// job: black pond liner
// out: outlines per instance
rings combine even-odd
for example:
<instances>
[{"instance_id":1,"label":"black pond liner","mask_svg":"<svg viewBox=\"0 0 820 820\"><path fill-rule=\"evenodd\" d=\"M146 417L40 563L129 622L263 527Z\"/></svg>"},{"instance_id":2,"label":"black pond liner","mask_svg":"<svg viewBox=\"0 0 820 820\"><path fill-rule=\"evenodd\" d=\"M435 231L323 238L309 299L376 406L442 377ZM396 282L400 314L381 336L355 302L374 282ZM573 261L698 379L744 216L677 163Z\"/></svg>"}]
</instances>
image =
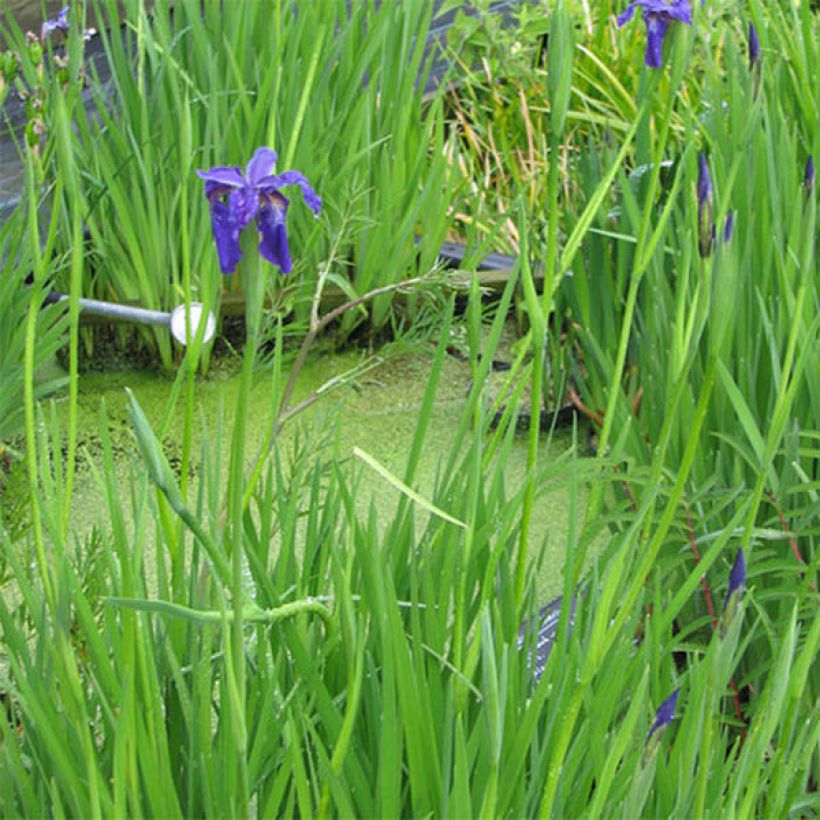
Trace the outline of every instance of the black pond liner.
<instances>
[{"instance_id":1,"label":"black pond liner","mask_svg":"<svg viewBox=\"0 0 820 820\"><path fill-rule=\"evenodd\" d=\"M511 271L517 260L511 255L493 252L484 256L476 267L477 271ZM451 267L456 267L463 262L466 252L466 246L457 243L447 242L442 244L438 258ZM420 237L416 237L416 242L420 242Z\"/></svg>"},{"instance_id":2,"label":"black pond liner","mask_svg":"<svg viewBox=\"0 0 820 820\"><path fill-rule=\"evenodd\" d=\"M534 682L537 683L542 675L556 638L564 596L559 596L540 609L536 615L524 620L519 630L517 642L518 649L522 651L525 647L530 646L527 659L528 666L532 671ZM569 618L569 635L574 627L578 596L574 595L570 601Z\"/></svg>"}]
</instances>

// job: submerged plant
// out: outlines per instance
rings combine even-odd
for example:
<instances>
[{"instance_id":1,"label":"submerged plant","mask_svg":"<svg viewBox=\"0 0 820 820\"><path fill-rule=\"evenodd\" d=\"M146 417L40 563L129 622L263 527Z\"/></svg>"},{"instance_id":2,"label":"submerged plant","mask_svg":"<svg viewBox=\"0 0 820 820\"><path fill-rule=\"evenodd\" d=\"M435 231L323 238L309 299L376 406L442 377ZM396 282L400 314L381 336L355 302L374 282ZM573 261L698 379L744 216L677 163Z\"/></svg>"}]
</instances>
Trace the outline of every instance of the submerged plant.
<instances>
[{"instance_id":1,"label":"submerged plant","mask_svg":"<svg viewBox=\"0 0 820 820\"><path fill-rule=\"evenodd\" d=\"M645 56L645 65L650 68L659 68L663 67L662 48L664 39L672 22L679 21L688 24L692 24L692 14L690 0L675 0L671 3L667 3L662 0L634 0L617 18L618 28L622 27L631 20L637 8L643 8L643 17L647 30L647 42Z\"/></svg>"},{"instance_id":2,"label":"submerged plant","mask_svg":"<svg viewBox=\"0 0 820 820\"><path fill-rule=\"evenodd\" d=\"M197 170L197 174L205 183L205 194L209 201L212 227L221 269L224 274L232 274L242 256L239 241L240 234L255 216L260 237L259 249L262 256L272 264L277 265L285 275L293 269L286 231L286 219L289 200L280 193L281 188L290 185L300 185L306 203L317 215L323 203L303 174L297 171L287 171L278 175L273 174L278 156L271 148L260 147L248 163L244 176L239 166L219 166L206 170Z\"/></svg>"}]
</instances>

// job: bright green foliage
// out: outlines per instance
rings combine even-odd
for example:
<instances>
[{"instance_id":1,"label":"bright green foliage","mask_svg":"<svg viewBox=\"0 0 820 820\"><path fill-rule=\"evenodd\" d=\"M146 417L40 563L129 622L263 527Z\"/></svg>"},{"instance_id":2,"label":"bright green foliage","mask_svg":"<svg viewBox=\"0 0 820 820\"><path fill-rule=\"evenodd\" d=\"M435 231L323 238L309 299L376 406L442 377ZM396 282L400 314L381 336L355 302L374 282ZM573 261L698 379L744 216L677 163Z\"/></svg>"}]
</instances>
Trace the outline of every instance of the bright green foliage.
<instances>
[{"instance_id":1,"label":"bright green foliage","mask_svg":"<svg viewBox=\"0 0 820 820\"><path fill-rule=\"evenodd\" d=\"M0 678L9 720L0 719L0 813L33 815L656 816L780 816L816 814L820 616L817 607L818 320L816 198L800 189L807 155L820 155L817 100L818 20L806 4L749 4L762 44L761 81L748 71L743 14L707 0L691 25L668 40L667 69L648 72L635 31L616 32L609 2L587 19L586 4L567 3L547 30L574 32L573 82L566 114L551 112L529 136L547 174L516 176L528 137L494 121L499 197L475 196L472 243L510 227L529 254L516 266L487 326L475 279L465 319L474 379L450 453L443 453L432 494L419 494L416 472L454 316L444 312L416 434L403 475L380 468L377 452L351 464L307 443L288 451L276 441L251 473L242 457L246 424L283 421L282 326L276 328L271 419L246 419L265 282L250 260L243 270L249 328L234 430L194 428L196 351L188 352L173 388L166 422L153 431L135 401L130 405L139 451L126 474L116 468L102 409L103 460L96 471L109 528L76 546L67 527L72 438L63 461L63 430L28 390L25 403L32 525L28 534L0 532L0 545L11 579L0 591L3 654ZM217 286L190 276L194 269L215 271L203 203L186 190L192 168L247 155L245 141L272 143L332 201L356 190L355 293L408 272L407 241L429 219L439 240L447 214L424 197L444 189L442 100L376 97L376 69L402 87L401 63L428 4L383 4L333 28L346 4L273 4L273 23L180 1L178 37L161 11L153 21L132 7L133 53L119 52L119 99L139 129L116 150L153 185L133 194L146 200L129 229L98 203L94 243L114 230L110 253L151 210L177 216L186 229L148 240L162 259L188 259L184 290ZM532 431L528 482L509 487L504 467L515 430L515 399L492 430L482 388L520 282L531 326L511 373L529 378L534 399L572 378L585 413L599 429L597 456L570 455L544 464ZM572 514L565 542L565 593L555 646L538 683L517 640L521 622L545 602L533 599L542 554L527 525L541 494L560 481L568 488ZM290 283L309 297L324 261L337 258L332 229L298 222L304 268ZM707 152L714 186L715 250L703 260L697 253L697 156ZM373 468L401 497L387 521L360 497L359 470ZM168 416L180 400L187 416L179 478L159 449ZM730 567L740 547L747 559L746 592L731 617L722 617ZM679 687L675 719L647 743L656 707ZM62 129L63 167L91 168L91 155ZM85 182L65 182L66 219L87 204ZM458 158L475 193L483 155L477 141L473 155ZM470 76L452 116L484 93ZM114 193L118 185L111 156L94 173ZM276 48L277 64L257 60L271 30ZM542 76L551 100L562 106L562 82ZM29 334L23 382L32 384L34 339ZM352 126L351 134L329 133L329 113ZM224 26L225 50L212 55L213 31ZM722 242L725 214L735 211L733 236ZM86 122L79 142L104 130ZM159 113L182 126L166 135ZM571 630L569 600L579 593ZM263 106L257 88L273 89Z\"/></svg>"},{"instance_id":2,"label":"bright green foliage","mask_svg":"<svg viewBox=\"0 0 820 820\"><path fill-rule=\"evenodd\" d=\"M23 244L18 219L9 219L0 230L0 351L0 386L0 450L22 431L24 379L21 364L24 356L26 327L21 320L33 296L32 289L24 287L25 276L32 268L27 247ZM67 323L59 308L51 307L41 312L37 322L38 345L35 353L37 365L46 365L62 344ZM37 383L35 393L38 398L47 395L64 384L66 380L58 377ZM44 298L41 291L36 298ZM58 267L56 261L51 267Z\"/></svg>"},{"instance_id":3,"label":"bright green foliage","mask_svg":"<svg viewBox=\"0 0 820 820\"><path fill-rule=\"evenodd\" d=\"M334 271L357 295L431 269L448 226L446 213L456 180L447 155L440 104L424 107L422 99L430 58L423 49L430 21L430 4L354 4L349 16L344 2L297 3L293 0L221 4L179 0L171 11L161 2L148 13L141 1L88 3L88 18L95 16L111 77L100 81L91 60L85 67L92 107L75 107L70 144L77 171L82 221L89 234L88 252L93 255L94 275L83 282L83 295L136 301L147 307L168 309L178 304L187 280L197 299L216 304L227 282L219 273L202 185L193 172L198 168L245 163L249 150L266 144L279 152L279 168L299 167L315 184L324 201L326 215L320 222L291 211L291 245L300 249L293 277L278 280L274 291L278 313L305 324L320 267L335 242L338 269ZM390 296L382 296L372 305L370 319L378 330L390 319ZM170 366L172 353L167 334L150 330L146 337ZM65 170L62 158L46 153L44 174L60 177ZM345 318L347 333L363 320L361 311ZM418 248L413 238L420 233L424 239Z\"/></svg>"}]
</instances>

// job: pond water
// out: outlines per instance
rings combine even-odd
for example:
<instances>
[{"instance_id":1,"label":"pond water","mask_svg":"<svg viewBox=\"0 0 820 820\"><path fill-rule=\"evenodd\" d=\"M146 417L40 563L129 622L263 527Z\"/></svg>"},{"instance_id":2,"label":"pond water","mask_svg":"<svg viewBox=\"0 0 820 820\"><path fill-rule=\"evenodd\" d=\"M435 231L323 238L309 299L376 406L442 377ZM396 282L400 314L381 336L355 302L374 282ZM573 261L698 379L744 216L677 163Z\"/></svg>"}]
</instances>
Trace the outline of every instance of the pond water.
<instances>
[{"instance_id":1,"label":"pond water","mask_svg":"<svg viewBox=\"0 0 820 820\"><path fill-rule=\"evenodd\" d=\"M302 370L294 404L328 381L371 362L373 366L356 379L337 388L285 426L280 441L292 444L296 436L323 438L324 456L344 460L362 475L356 500L364 514L373 502L382 523L387 522L399 499L399 492L391 484L353 457L353 447L360 447L396 476L403 476L427 382L433 355L419 352L378 359L359 352L315 356ZM100 402L104 402L118 456L118 470L125 472L135 450L130 437L125 388L130 387L155 429L165 413L173 381L165 375L134 371L81 375L80 379L79 459L72 513L76 535L81 538L95 526L107 529L107 512L88 460L99 457ZM469 364L448 358L444 365L414 489L429 498L439 461L451 452L470 383ZM558 488L540 495L535 506L531 543L549 552L542 565L547 568L539 578L539 598L544 601L560 593L568 524L568 500L565 489ZM196 381L198 430L212 434L221 413L224 431L231 431L238 377L213 375ZM271 420L271 379L263 371L253 387L247 449L249 459L259 451ZM527 452L527 436L518 436L504 471L508 495L525 479ZM543 464L571 447L571 432L559 430L549 444L545 435L538 463ZM181 438L182 422L179 407L173 416L165 442L166 448ZM67 401L58 399L59 411L67 416ZM201 433L194 437L194 453L198 452ZM227 456L230 440L226 440L222 448Z\"/></svg>"}]
</instances>

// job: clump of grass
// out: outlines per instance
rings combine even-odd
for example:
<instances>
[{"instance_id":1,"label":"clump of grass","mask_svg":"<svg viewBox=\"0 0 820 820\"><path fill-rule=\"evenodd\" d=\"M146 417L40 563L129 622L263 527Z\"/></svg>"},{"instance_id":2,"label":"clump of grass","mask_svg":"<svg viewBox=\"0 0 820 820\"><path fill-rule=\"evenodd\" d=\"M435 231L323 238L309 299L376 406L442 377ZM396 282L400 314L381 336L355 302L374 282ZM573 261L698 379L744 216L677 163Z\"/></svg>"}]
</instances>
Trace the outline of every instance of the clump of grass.
<instances>
[{"instance_id":1,"label":"clump of grass","mask_svg":"<svg viewBox=\"0 0 820 820\"><path fill-rule=\"evenodd\" d=\"M450 335L451 311L443 321L414 440L402 474L391 473L372 452L344 464L305 446L285 454L275 434L290 391L280 372L283 329L276 331L270 447L248 472L243 453L267 268L245 268L248 331L234 428L203 430L198 483L185 470L193 451L197 344L185 355L164 420L153 430L134 400L130 410L140 454L126 479L116 472L103 409L100 490L110 517L93 566L76 562L69 535L73 448L70 420L65 461L55 414L37 413L32 389L34 333L27 336L24 378L31 530L13 537L0 526L0 543L12 581L0 597L5 650L2 685L8 720L0 720L0 803L6 813L305 815L743 815L811 812L817 775L816 659L820 639L814 534L817 395L810 375L817 370L816 192L800 186L806 159L817 140L816 120L790 121L782 111L810 111L804 68L816 64L816 18L804 4L790 16L752 4L762 43L778 42L787 55L750 73L741 42L727 35L720 56L693 47L708 17L670 39L666 73L640 72L634 115L620 141L596 143L580 163L578 208L559 208L558 167L551 164L547 197L534 208L519 185L513 214L523 248L488 332L483 330L480 288L474 278L466 318L473 381L450 453L443 453L432 493L418 492L419 461ZM597 457L543 463L532 426L527 481L509 487L504 468L515 432L515 400L494 431L482 395L495 346L519 284L531 327L510 376L529 375L534 408L551 380L546 361L559 316L585 353L573 376L579 402L600 429ZM539 556L528 527L533 505L555 480L567 483L571 509L557 638L539 678L530 664L536 638L519 629L542 603L533 596ZM361 510L359 469L373 469L401 498L387 522ZM549 85L551 148L571 129L572 72ZM178 479L160 448L171 410L181 398L186 413ZM550 19L551 46L573 53L574 19L565 5ZM696 68L703 70L703 108L680 91ZM82 213L83 189L69 176L66 214ZM710 170L712 203L698 182L699 153ZM536 289L530 257L543 259L543 287ZM544 209L549 216L543 239L529 230ZM715 38L736 30L733 21L717 21ZM154 554L143 549L148 528L157 534ZM736 216L730 237L723 226L730 207ZM629 176L628 155L643 171Z\"/></svg>"},{"instance_id":2,"label":"clump of grass","mask_svg":"<svg viewBox=\"0 0 820 820\"><path fill-rule=\"evenodd\" d=\"M195 170L216 164L243 164L249 154L248 145L276 147L282 168L299 167L322 191L328 208L319 223L292 212L291 231L301 249L293 287L273 293L277 310L304 326L319 272L344 222L359 226L342 237L333 278L351 297L413 276L432 267L447 229L446 212L455 182L447 156L440 104L423 105L424 86L432 55L424 52L431 11L421 3L410 6L355 4L342 15L333 3L295 4L229 3L218 10L187 1L147 9L139 0L124 3L104 2L87 7L88 17L94 9L109 77L100 77L93 62L85 70L92 106L74 106L69 142L81 199L81 216L94 266L83 271L83 295L137 301L148 307L170 309L186 294L217 307L227 282L219 273L211 241L208 211ZM389 321L391 300L386 293L364 312L377 331ZM156 347L166 367L173 361L168 337L149 330L146 339ZM44 174L59 177L66 172L60 156L47 154ZM363 318L361 312L348 314L343 331L348 335Z\"/></svg>"}]
</instances>

